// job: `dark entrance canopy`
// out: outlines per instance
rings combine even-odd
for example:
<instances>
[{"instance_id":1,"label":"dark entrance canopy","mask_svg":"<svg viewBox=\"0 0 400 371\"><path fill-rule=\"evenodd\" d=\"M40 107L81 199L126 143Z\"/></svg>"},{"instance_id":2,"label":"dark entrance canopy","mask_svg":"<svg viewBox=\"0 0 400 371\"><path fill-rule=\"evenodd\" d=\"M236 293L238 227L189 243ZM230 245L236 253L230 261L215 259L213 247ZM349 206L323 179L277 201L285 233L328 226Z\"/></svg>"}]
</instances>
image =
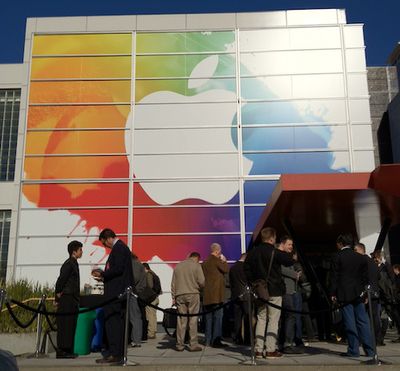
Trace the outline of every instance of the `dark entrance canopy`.
<instances>
[{"instance_id":1,"label":"dark entrance canopy","mask_svg":"<svg viewBox=\"0 0 400 371\"><path fill-rule=\"evenodd\" d=\"M325 246L334 243L337 237L341 233L349 232L358 237L357 226L361 219L373 210L380 215L382 228L373 232L381 233L375 249L381 248L386 235L390 227L400 223L400 164L394 165L382 165L370 173L340 173L318 174L283 174L273 192L270 200L259 220L252 239L253 243L258 242L261 229L267 226L276 228L279 235L286 234L292 235L295 239L296 243L304 246L311 245Z\"/></svg>"}]
</instances>

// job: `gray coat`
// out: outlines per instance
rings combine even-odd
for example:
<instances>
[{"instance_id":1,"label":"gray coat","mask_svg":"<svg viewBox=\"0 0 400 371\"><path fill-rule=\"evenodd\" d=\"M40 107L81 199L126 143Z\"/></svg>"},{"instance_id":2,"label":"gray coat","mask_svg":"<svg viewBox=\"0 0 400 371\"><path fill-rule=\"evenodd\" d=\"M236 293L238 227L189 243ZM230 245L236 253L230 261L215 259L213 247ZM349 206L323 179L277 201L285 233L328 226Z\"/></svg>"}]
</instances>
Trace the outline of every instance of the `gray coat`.
<instances>
[{"instance_id":1,"label":"gray coat","mask_svg":"<svg viewBox=\"0 0 400 371\"><path fill-rule=\"evenodd\" d=\"M137 259L132 258L133 281L133 292L137 294L138 293L142 291L147 285L146 280L146 273L144 268L141 262Z\"/></svg>"},{"instance_id":2,"label":"gray coat","mask_svg":"<svg viewBox=\"0 0 400 371\"><path fill-rule=\"evenodd\" d=\"M286 289L286 294L289 295L296 293L297 289L297 273L294 268L294 266L284 267L286 266L281 266L282 272L282 274L284 281Z\"/></svg>"}]
</instances>

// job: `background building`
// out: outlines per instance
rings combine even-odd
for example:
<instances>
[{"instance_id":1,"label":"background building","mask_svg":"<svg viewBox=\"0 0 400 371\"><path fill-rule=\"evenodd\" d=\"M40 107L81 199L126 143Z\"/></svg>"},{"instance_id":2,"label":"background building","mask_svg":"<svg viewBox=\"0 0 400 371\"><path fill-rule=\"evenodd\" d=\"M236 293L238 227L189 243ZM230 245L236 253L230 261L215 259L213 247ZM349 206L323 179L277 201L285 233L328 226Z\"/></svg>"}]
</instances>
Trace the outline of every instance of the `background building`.
<instances>
[{"instance_id":1,"label":"background building","mask_svg":"<svg viewBox=\"0 0 400 371\"><path fill-rule=\"evenodd\" d=\"M204 259L212 242L220 242L229 261L234 261L245 251L255 226L281 173L316 173L372 171L375 166L362 25L347 24L344 9L248 13L49 18L27 19L24 65L1 68L3 79L14 79L20 90L20 111L14 182L2 185L3 230L10 230L6 277L23 277L53 284L66 253L66 245L71 238L82 240L85 244L81 277L82 285L90 281L90 268L105 262L108 253L97 241L99 230L109 226L130 245L141 260L153 262L153 269L163 276L163 291L168 292L171 267L192 251L199 251ZM379 214L368 227L360 228L360 237L372 242L380 225ZM17 103L18 91L6 94ZM14 68L18 73L9 74L6 68Z\"/></svg>"}]
</instances>

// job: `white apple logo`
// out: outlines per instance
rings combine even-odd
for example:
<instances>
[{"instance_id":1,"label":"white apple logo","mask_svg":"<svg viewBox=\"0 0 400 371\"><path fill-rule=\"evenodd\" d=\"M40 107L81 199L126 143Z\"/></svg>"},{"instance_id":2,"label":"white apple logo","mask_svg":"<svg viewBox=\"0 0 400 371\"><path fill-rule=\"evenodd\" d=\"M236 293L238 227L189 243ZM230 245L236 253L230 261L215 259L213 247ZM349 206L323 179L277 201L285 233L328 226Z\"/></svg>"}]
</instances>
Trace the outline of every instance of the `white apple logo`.
<instances>
[{"instance_id":1,"label":"white apple logo","mask_svg":"<svg viewBox=\"0 0 400 371\"><path fill-rule=\"evenodd\" d=\"M144 130L134 130L135 143L140 143L141 148L149 148L148 153L153 153L152 148L161 147L163 153L174 153L174 155L159 155L155 156L135 155L133 167L136 178L143 179L187 178L233 176L238 176L239 170L237 149L231 135L233 119L237 112L236 93L222 89L213 89L191 96L187 96L168 91L160 91L148 95L141 100L139 105L135 105L134 118L134 127L152 127L163 128L184 126L188 128L202 126L209 128L218 127L218 138L210 138L210 132L206 129L194 130L164 130L166 138L151 136ZM238 191L238 181L222 182L193 182L141 182L142 189L157 203L163 205L170 205L184 199L193 198L200 199L213 204L223 204L230 200ZM213 76L218 64L218 56L210 56L202 61L193 69L188 82L188 89L199 88L210 80L205 76ZM206 147L209 141L213 141L214 147L223 152L231 152L223 154L210 154L182 155L178 154L176 148L181 143L194 144ZM253 162L243 157L243 169L244 175L249 174ZM131 141L126 137L126 145ZM197 102L206 102L201 105ZM129 126L130 119L126 122Z\"/></svg>"}]
</instances>

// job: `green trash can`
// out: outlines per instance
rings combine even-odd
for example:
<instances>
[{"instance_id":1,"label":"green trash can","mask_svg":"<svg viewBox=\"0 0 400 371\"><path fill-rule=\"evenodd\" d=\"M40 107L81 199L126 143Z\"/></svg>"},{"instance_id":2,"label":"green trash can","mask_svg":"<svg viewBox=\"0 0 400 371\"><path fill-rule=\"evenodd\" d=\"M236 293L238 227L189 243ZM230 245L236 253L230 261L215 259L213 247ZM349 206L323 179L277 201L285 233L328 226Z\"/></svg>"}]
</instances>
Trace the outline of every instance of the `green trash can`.
<instances>
[{"instance_id":1,"label":"green trash can","mask_svg":"<svg viewBox=\"0 0 400 371\"><path fill-rule=\"evenodd\" d=\"M96 317L96 313L94 309L93 311L82 313L78 315L77 323L74 340L74 353L81 355L86 355L90 353L91 342L93 334L93 329L94 321ZM84 307L79 309L85 309Z\"/></svg>"}]
</instances>

